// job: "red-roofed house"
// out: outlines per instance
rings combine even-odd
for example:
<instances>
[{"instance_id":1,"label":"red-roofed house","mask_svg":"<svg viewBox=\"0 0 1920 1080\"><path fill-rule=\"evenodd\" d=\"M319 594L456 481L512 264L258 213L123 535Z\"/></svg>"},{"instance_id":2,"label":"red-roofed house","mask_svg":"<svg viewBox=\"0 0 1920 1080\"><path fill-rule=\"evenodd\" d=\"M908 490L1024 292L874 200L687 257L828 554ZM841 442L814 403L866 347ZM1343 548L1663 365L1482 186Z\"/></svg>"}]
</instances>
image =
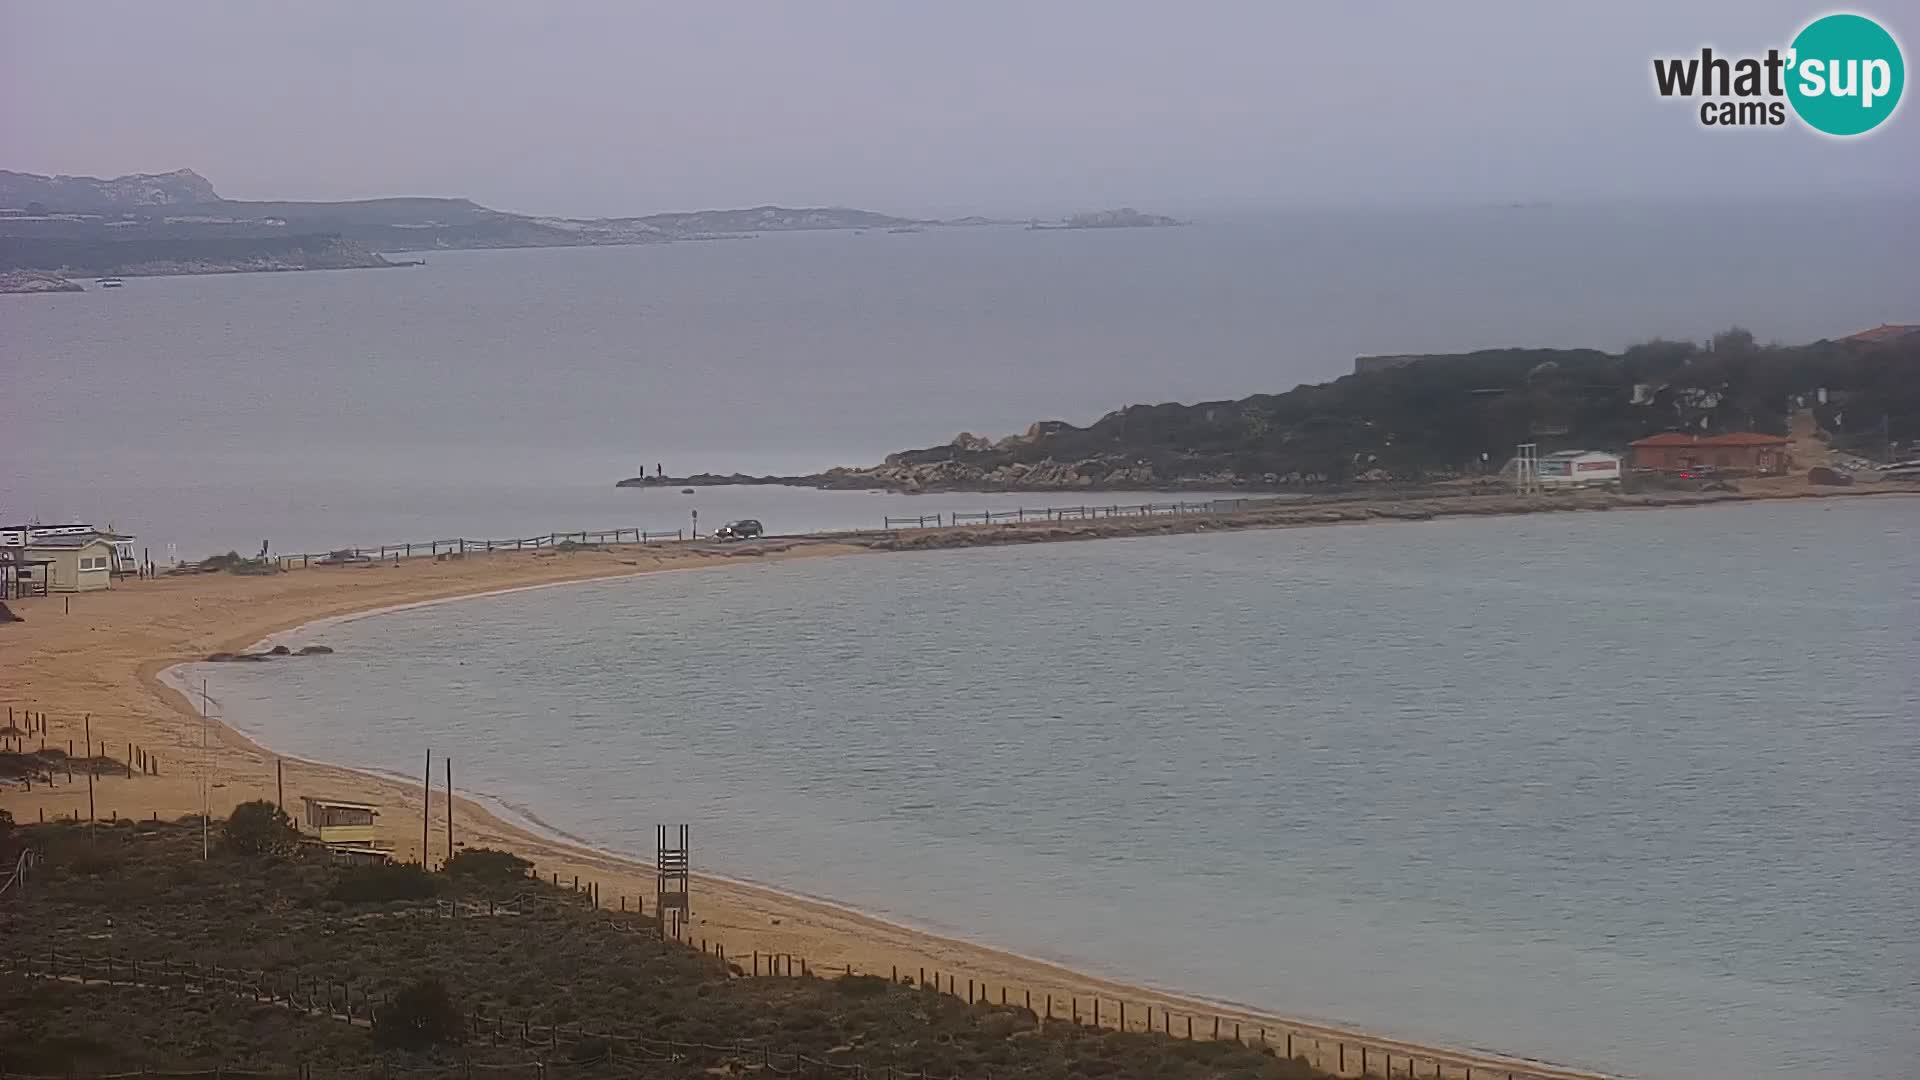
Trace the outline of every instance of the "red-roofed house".
<instances>
[{"instance_id":1,"label":"red-roofed house","mask_svg":"<svg viewBox=\"0 0 1920 1080\"><path fill-rule=\"evenodd\" d=\"M1846 336L1840 340L1847 342L1867 344L1881 344L1920 336L1920 324L1883 324L1877 327Z\"/></svg>"},{"instance_id":2,"label":"red-roofed house","mask_svg":"<svg viewBox=\"0 0 1920 1080\"><path fill-rule=\"evenodd\" d=\"M1703 466L1710 466L1716 471L1736 471L1766 475L1786 473L1791 466L1788 437L1747 432L1705 436L1677 432L1666 432L1631 443L1632 468L1665 472L1684 472Z\"/></svg>"}]
</instances>

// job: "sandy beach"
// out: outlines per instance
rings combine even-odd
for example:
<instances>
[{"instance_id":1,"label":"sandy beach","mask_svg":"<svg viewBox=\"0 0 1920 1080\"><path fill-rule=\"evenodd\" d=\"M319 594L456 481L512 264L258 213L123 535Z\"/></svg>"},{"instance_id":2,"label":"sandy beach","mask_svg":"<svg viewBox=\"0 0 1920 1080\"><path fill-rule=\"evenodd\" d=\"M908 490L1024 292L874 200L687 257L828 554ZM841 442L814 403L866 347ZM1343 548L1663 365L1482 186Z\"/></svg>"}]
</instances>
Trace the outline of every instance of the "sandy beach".
<instances>
[{"instance_id":1,"label":"sandy beach","mask_svg":"<svg viewBox=\"0 0 1920 1080\"><path fill-rule=\"evenodd\" d=\"M204 731L212 813L219 817L242 800L276 798L275 756L223 724L203 724L195 706L161 679L167 667L218 652L240 652L268 636L323 619L474 594L668 571L719 569L731 564L844 555L874 550L870 544L821 539L770 545L756 553L681 546L477 555L441 561L425 558L254 576L209 574L120 582L110 591L10 601L25 622L0 627L0 703L48 715L47 744L80 743L87 728L103 754L122 759L131 743L158 757L159 776L101 776L92 790L96 817L176 818L200 812ZM1174 1033L1211 1037L1217 1017L1223 1037L1265 1038L1328 1069L1358 1075L1363 1042L1373 1071L1390 1052L1397 1072L1417 1057L1420 1076L1504 1075L1565 1079L1599 1075L1460 1049L1429 1047L1088 976L1046 963L884 922L833 905L732 882L700 879L695 883L692 934L748 968L753 953L788 954L821 972L853 971L951 978L957 993L1040 1002L1050 994L1057 1015L1102 1001L1101 1022L1113 1027L1123 1000L1129 1028L1169 1023ZM592 883L609 909L653 892L652 867L558 840L462 798L453 809L460 844L508 848L532 860L541 876ZM381 838L403 861L421 858L421 804L418 784L316 763L286 760L285 799L292 809L303 795L362 800L381 806ZM88 786L77 774L73 784L0 787L0 805L20 821L88 814ZM435 792L427 859L436 863L446 856L444 796ZM948 530L956 547L986 541L977 530ZM1297 517L1272 524L1332 523ZM419 763L393 762L396 772Z\"/></svg>"}]
</instances>

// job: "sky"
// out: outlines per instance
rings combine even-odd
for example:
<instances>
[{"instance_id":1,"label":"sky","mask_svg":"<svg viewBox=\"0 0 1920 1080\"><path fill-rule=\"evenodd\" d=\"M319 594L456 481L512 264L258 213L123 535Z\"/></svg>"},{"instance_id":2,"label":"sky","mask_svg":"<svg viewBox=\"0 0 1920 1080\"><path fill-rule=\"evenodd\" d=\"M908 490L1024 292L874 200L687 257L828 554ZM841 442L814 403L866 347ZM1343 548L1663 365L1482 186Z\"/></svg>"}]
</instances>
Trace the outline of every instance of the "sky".
<instances>
[{"instance_id":1,"label":"sky","mask_svg":"<svg viewBox=\"0 0 1920 1080\"><path fill-rule=\"evenodd\" d=\"M1651 58L1782 46L1826 5L1781 0L1353 2L870 0L501 3L492 0L286 4L0 1L0 168L100 176L194 168L229 198L343 199L392 195L462 195L507 211L593 216L771 203L856 206L907 214L1035 214L1124 205L1165 212L1410 203L1844 197L1911 192L1920 169L1920 106L1910 101L1876 134L1842 142L1799 128L1703 129L1692 106L1653 94ZM1920 11L1884 1L1877 15L1915 60Z\"/></svg>"}]
</instances>

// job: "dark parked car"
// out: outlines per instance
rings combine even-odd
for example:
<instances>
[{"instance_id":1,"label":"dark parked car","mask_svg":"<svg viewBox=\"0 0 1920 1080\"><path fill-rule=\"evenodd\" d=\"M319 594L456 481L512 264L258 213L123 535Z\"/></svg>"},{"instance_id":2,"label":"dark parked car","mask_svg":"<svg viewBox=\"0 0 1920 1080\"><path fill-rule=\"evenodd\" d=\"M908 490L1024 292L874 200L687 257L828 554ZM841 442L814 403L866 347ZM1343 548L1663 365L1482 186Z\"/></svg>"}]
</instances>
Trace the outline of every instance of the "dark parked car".
<instances>
[{"instance_id":1,"label":"dark parked car","mask_svg":"<svg viewBox=\"0 0 1920 1080\"><path fill-rule=\"evenodd\" d=\"M714 539L722 541L730 541L754 538L764 535L764 528L759 520L749 519L742 519L723 526L714 533Z\"/></svg>"}]
</instances>

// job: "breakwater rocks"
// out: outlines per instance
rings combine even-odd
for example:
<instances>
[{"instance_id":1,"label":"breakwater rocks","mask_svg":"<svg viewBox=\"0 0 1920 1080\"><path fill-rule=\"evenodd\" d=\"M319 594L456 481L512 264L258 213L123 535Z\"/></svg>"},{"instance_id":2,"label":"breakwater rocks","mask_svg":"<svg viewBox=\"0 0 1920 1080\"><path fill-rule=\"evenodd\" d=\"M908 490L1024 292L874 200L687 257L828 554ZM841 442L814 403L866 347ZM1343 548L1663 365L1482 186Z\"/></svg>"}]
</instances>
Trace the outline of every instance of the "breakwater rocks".
<instances>
[{"instance_id":1,"label":"breakwater rocks","mask_svg":"<svg viewBox=\"0 0 1920 1080\"><path fill-rule=\"evenodd\" d=\"M264 662L283 657L329 655L335 651L329 646L317 645L306 645L296 651L284 645L278 645L260 652L247 653L217 652L207 656L204 662Z\"/></svg>"},{"instance_id":2,"label":"breakwater rocks","mask_svg":"<svg viewBox=\"0 0 1920 1080\"><path fill-rule=\"evenodd\" d=\"M1534 496L1474 494L1467 491L1384 501L1361 497L1282 503L1272 508L1213 514L1195 514L981 525L905 530L867 541L871 549L904 551L1093 539L1097 538L1361 523L1373 521L1424 521L1442 518L1696 506L1787 498L1831 498L1875 494L1920 494L1920 486L1905 485L1865 491L1859 488L1797 489L1758 492L1714 491L1631 495L1597 492Z\"/></svg>"},{"instance_id":3,"label":"breakwater rocks","mask_svg":"<svg viewBox=\"0 0 1920 1080\"><path fill-rule=\"evenodd\" d=\"M836 467L820 473L787 476L699 473L686 476L635 476L618 481L616 486L671 489L726 486L784 486L836 490L882 490L906 493L1125 490L1130 491L1187 489L1217 491L1251 487L1268 488L1310 478L1267 476L1246 478L1227 471L1175 477L1161 474L1151 463L1090 459L1075 462L1045 461L996 465L990 468L955 460L916 462L892 460L874 467Z\"/></svg>"},{"instance_id":4,"label":"breakwater rocks","mask_svg":"<svg viewBox=\"0 0 1920 1080\"><path fill-rule=\"evenodd\" d=\"M64 292L85 292L83 286L56 273L36 271L0 271L0 294L38 294Z\"/></svg>"}]
</instances>

